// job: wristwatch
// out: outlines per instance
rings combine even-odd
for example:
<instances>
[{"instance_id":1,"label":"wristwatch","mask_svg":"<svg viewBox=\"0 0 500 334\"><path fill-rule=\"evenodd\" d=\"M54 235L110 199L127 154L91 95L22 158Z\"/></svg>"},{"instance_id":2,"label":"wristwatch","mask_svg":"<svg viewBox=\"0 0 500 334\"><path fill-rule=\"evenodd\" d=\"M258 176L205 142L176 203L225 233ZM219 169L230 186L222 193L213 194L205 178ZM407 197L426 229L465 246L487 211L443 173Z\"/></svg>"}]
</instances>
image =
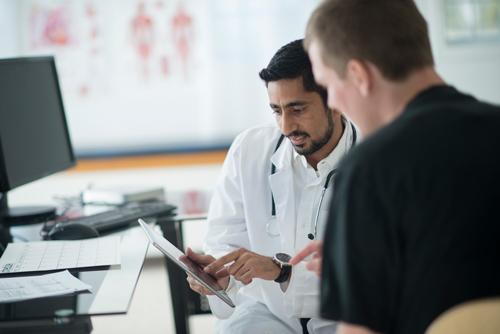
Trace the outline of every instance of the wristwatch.
<instances>
[{"instance_id":1,"label":"wristwatch","mask_svg":"<svg viewBox=\"0 0 500 334\"><path fill-rule=\"evenodd\" d=\"M291 275L291 271L292 267L288 262L290 261L291 257L291 256L285 253L276 253L272 260L280 269L281 270L279 275L278 276L274 281L278 283L282 283L287 281Z\"/></svg>"}]
</instances>

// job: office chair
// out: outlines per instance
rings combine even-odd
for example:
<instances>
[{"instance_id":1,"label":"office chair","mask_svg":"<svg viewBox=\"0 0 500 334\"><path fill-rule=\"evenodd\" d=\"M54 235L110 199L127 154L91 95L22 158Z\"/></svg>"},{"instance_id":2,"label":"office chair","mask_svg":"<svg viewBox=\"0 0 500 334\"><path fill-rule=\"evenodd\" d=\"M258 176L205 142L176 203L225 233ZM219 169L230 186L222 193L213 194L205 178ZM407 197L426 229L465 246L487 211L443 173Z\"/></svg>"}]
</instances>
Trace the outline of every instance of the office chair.
<instances>
[{"instance_id":1,"label":"office chair","mask_svg":"<svg viewBox=\"0 0 500 334\"><path fill-rule=\"evenodd\" d=\"M452 308L446 311L433 321L426 331L426 334L446 334L450 333L459 334L471 333L478 334L496 334L500 333L500 298L488 298L475 300L463 303Z\"/></svg>"}]
</instances>

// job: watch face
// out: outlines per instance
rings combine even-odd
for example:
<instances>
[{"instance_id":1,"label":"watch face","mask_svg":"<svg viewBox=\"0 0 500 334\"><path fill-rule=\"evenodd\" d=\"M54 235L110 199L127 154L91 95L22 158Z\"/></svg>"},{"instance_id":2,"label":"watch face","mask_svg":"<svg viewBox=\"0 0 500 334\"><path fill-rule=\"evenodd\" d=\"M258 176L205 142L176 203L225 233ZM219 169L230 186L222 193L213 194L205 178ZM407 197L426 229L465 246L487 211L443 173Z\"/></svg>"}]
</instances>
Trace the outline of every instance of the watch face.
<instances>
[{"instance_id":1,"label":"watch face","mask_svg":"<svg viewBox=\"0 0 500 334\"><path fill-rule=\"evenodd\" d=\"M291 257L291 256L285 253L277 253L276 256L277 259L282 262L287 263L290 261Z\"/></svg>"}]
</instances>

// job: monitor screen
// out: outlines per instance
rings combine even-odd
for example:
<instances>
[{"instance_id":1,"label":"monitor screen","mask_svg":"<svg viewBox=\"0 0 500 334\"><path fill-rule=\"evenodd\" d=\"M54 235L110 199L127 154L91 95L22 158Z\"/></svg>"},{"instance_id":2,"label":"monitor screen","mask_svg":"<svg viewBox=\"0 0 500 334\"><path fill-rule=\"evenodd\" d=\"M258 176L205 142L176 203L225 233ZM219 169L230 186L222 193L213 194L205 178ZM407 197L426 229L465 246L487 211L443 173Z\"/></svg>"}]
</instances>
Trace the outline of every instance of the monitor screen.
<instances>
[{"instance_id":1,"label":"monitor screen","mask_svg":"<svg viewBox=\"0 0 500 334\"><path fill-rule=\"evenodd\" d=\"M54 59L50 57L35 57L0 60L0 192L4 192L62 170L74 165L75 160L69 135Z\"/></svg>"}]
</instances>

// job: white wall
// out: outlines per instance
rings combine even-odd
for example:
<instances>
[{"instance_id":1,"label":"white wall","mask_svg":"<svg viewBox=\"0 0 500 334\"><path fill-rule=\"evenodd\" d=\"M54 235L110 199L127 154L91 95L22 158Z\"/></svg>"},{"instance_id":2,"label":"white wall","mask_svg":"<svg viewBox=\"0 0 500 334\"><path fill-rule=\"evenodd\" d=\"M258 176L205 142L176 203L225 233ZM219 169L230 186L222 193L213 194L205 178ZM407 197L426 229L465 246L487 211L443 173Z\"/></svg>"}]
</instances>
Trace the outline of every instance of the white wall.
<instances>
[{"instance_id":1,"label":"white wall","mask_svg":"<svg viewBox=\"0 0 500 334\"><path fill-rule=\"evenodd\" d=\"M156 68L147 80L140 77L140 64L130 42L129 25L141 0L120 0L96 2L98 10L93 22L71 23L69 30L80 42L69 47L41 47L33 49L30 34L41 29L44 15L59 6L67 6L69 15L81 16L90 2L55 0L0 0L0 58L26 54L55 53L60 75L67 115L75 148L80 153L114 150L126 151L168 148L174 148L182 143L197 146L229 143L236 133L249 126L273 120L267 104L266 92L256 73L265 66L276 49L288 41L302 36L308 16L319 0L252 0L175 0L169 1L145 0L146 9L155 20L158 37L168 42L167 23L178 4L183 3L197 21L194 30L196 44L191 72L187 79L178 75L180 66L174 59L171 64L171 78L163 82ZM438 70L449 83L464 91L491 102L500 103L500 41L485 43L447 45L443 33L443 0L415 0L429 23L431 40ZM94 24L102 34L93 42L81 40ZM161 49L161 42L154 52L173 52L172 45ZM102 54L100 58L92 58L88 52L95 48ZM161 2L165 8L155 11Z\"/></svg>"},{"instance_id":2,"label":"white wall","mask_svg":"<svg viewBox=\"0 0 500 334\"><path fill-rule=\"evenodd\" d=\"M16 22L18 15L18 9L16 5L15 1L9 0L0 0L0 58L14 57L19 55L19 37Z\"/></svg>"},{"instance_id":3,"label":"white wall","mask_svg":"<svg viewBox=\"0 0 500 334\"><path fill-rule=\"evenodd\" d=\"M51 54L55 56L72 140L77 153L99 153L127 151L144 151L229 144L237 133L250 126L274 120L268 106L266 90L258 75L259 70L265 67L276 50L286 43L303 36L307 17L320 0L118 0L96 1L36 0L1 0L5 27L0 40L0 57L17 50L20 54L30 56Z\"/></svg>"},{"instance_id":4,"label":"white wall","mask_svg":"<svg viewBox=\"0 0 500 334\"><path fill-rule=\"evenodd\" d=\"M465 92L470 93L481 99L498 104L500 104L500 40L485 42L478 41L474 43L454 44L450 45L446 43L444 29L445 29L444 14L444 0L418 0L417 4L420 8L429 25L430 34L436 65L438 71L448 83Z\"/></svg>"}]
</instances>

